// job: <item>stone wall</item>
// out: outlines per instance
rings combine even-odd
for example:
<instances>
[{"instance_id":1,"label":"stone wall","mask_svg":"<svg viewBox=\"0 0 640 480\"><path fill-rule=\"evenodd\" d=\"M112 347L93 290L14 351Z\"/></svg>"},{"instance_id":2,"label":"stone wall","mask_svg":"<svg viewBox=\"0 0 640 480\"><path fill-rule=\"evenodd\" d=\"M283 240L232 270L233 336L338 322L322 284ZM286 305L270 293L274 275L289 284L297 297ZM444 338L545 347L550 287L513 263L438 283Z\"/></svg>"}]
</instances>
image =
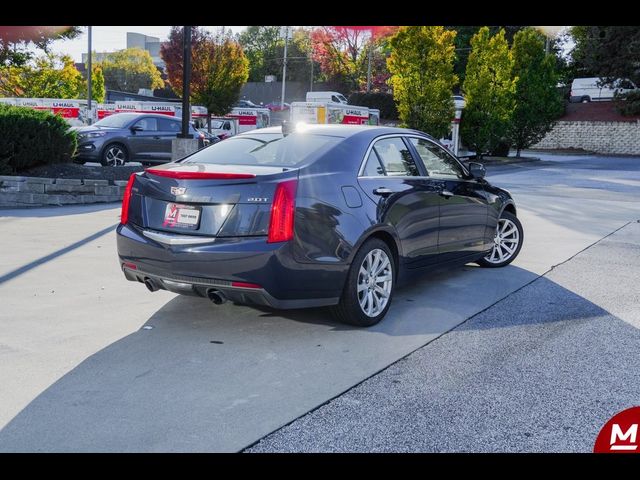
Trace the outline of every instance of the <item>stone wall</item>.
<instances>
[{"instance_id":1,"label":"stone wall","mask_svg":"<svg viewBox=\"0 0 640 480\"><path fill-rule=\"evenodd\" d=\"M602 154L619 154L640 155L640 121L626 122L580 121L559 121L549 133L538 143L530 147L536 149L582 149Z\"/></svg>"},{"instance_id":2,"label":"stone wall","mask_svg":"<svg viewBox=\"0 0 640 480\"><path fill-rule=\"evenodd\" d=\"M114 181L114 185L110 185L108 180L70 179L61 179L15 176L0 176L0 206L5 208L83 204L111 202L121 202L127 181Z\"/></svg>"}]
</instances>

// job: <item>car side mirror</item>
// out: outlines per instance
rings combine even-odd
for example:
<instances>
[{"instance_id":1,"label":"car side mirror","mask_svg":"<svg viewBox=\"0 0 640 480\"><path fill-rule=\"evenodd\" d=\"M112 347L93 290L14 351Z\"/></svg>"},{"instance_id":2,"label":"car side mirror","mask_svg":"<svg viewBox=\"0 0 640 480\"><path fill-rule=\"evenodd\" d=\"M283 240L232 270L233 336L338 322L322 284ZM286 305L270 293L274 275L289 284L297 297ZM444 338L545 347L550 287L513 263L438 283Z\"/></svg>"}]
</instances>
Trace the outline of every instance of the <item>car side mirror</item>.
<instances>
[{"instance_id":1,"label":"car side mirror","mask_svg":"<svg viewBox=\"0 0 640 480\"><path fill-rule=\"evenodd\" d=\"M472 177L479 180L484 178L486 174L486 169L483 164L476 162L469 162L468 165L469 172Z\"/></svg>"},{"instance_id":2,"label":"car side mirror","mask_svg":"<svg viewBox=\"0 0 640 480\"><path fill-rule=\"evenodd\" d=\"M135 125L130 127L130 130L133 132L143 131L143 127L139 125Z\"/></svg>"}]
</instances>

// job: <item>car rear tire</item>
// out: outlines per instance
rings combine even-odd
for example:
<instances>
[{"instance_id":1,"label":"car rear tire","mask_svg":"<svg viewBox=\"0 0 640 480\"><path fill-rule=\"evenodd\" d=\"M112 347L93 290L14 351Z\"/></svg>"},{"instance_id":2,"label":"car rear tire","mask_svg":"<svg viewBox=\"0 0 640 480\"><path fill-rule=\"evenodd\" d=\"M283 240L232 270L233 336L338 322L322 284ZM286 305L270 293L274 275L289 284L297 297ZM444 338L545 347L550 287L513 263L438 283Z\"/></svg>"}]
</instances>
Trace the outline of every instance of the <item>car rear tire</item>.
<instances>
[{"instance_id":1,"label":"car rear tire","mask_svg":"<svg viewBox=\"0 0 640 480\"><path fill-rule=\"evenodd\" d=\"M505 266L511 263L518 255L521 249L524 238L524 232L520 221L515 215L506 211L501 214L494 237L494 244L492 250L484 257L476 262L482 267L491 268L497 268Z\"/></svg>"},{"instance_id":2,"label":"car rear tire","mask_svg":"<svg viewBox=\"0 0 640 480\"><path fill-rule=\"evenodd\" d=\"M124 166L128 161L128 152L125 146L119 143L112 143L105 146L102 153L101 162L102 166Z\"/></svg>"},{"instance_id":3,"label":"car rear tire","mask_svg":"<svg viewBox=\"0 0 640 480\"><path fill-rule=\"evenodd\" d=\"M387 244L379 239L373 238L366 241L354 257L339 303L331 308L334 316L339 322L360 327L367 327L377 324L386 315L391 303L396 273L396 269L393 256Z\"/></svg>"},{"instance_id":4,"label":"car rear tire","mask_svg":"<svg viewBox=\"0 0 640 480\"><path fill-rule=\"evenodd\" d=\"M586 96L581 98L581 103L589 103L591 101L590 97Z\"/></svg>"}]
</instances>

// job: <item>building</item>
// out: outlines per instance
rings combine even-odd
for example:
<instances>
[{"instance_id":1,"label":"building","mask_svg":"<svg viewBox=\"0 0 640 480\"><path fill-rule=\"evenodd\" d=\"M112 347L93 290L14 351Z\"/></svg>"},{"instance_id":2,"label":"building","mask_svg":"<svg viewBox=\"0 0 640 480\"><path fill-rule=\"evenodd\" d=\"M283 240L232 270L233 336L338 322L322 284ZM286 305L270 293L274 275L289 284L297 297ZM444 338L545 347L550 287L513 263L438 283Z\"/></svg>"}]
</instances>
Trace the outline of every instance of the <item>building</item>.
<instances>
[{"instance_id":1,"label":"building","mask_svg":"<svg viewBox=\"0 0 640 480\"><path fill-rule=\"evenodd\" d=\"M127 32L127 48L133 48L135 47L140 48L149 52L155 65L162 70L164 70L165 63L160 56L160 47L161 43L159 38L133 32Z\"/></svg>"},{"instance_id":2,"label":"building","mask_svg":"<svg viewBox=\"0 0 640 480\"><path fill-rule=\"evenodd\" d=\"M107 56L113 52L93 52L92 59L93 63L98 63L104 61ZM86 64L88 60L88 54L86 53L82 53L82 64Z\"/></svg>"}]
</instances>

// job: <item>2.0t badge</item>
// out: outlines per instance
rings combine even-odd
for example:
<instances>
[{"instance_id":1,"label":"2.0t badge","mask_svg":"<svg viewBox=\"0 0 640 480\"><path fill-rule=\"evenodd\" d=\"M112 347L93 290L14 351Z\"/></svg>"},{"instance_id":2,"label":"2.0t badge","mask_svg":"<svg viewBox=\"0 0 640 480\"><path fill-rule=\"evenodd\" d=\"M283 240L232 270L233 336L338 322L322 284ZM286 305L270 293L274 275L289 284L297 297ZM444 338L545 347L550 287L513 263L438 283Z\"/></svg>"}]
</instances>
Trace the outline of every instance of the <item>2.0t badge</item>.
<instances>
[{"instance_id":1,"label":"2.0t badge","mask_svg":"<svg viewBox=\"0 0 640 480\"><path fill-rule=\"evenodd\" d=\"M170 190L172 195L183 195L186 191L186 187L178 187L172 186Z\"/></svg>"}]
</instances>

